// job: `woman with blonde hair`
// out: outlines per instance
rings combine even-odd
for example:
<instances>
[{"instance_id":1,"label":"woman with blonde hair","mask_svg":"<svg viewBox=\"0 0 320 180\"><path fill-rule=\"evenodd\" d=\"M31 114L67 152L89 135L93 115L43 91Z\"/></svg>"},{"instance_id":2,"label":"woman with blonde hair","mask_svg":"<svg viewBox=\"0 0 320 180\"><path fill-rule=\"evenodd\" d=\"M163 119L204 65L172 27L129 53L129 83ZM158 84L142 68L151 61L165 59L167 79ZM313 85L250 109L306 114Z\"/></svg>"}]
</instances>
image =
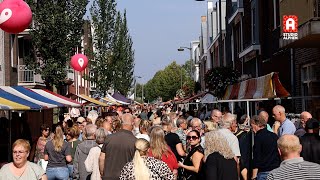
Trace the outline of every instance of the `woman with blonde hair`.
<instances>
[{"instance_id":1,"label":"woman with blonde hair","mask_svg":"<svg viewBox=\"0 0 320 180\"><path fill-rule=\"evenodd\" d=\"M138 139L135 144L136 149L135 154L133 160L125 165L121 171L120 178L120 180L147 180L151 179L160 180L171 180L175 179L173 174L168 167L163 161L156 159L152 157L148 157L147 155L150 145L148 141L144 139Z\"/></svg>"},{"instance_id":2,"label":"woman with blonde hair","mask_svg":"<svg viewBox=\"0 0 320 180\"><path fill-rule=\"evenodd\" d=\"M166 163L171 170L172 171L177 174L178 164L177 160L174 154L171 150L169 146L167 144L165 140L165 134L162 128L158 126L156 126L151 130L150 137L150 148L148 154L148 156L153 157L157 159L161 160Z\"/></svg>"},{"instance_id":3,"label":"woman with blonde hair","mask_svg":"<svg viewBox=\"0 0 320 180\"><path fill-rule=\"evenodd\" d=\"M205 171L206 179L211 180L211 179L220 180L228 179L229 180L237 180L238 178L237 168L237 164L234 158L235 156L231 149L226 140L217 130L214 130L206 134L205 139Z\"/></svg>"},{"instance_id":4,"label":"woman with blonde hair","mask_svg":"<svg viewBox=\"0 0 320 180\"><path fill-rule=\"evenodd\" d=\"M34 163L28 161L28 157L30 153L30 148L31 150L30 143L26 140L22 139L18 139L13 143L12 148L13 162L6 164L1 168L0 173L0 179L2 180L6 179L10 180L14 179L27 180L31 179L34 180L47 180L47 177L44 170L41 167Z\"/></svg>"},{"instance_id":5,"label":"woman with blonde hair","mask_svg":"<svg viewBox=\"0 0 320 180\"><path fill-rule=\"evenodd\" d=\"M64 141L62 128L58 125L55 130L55 133L53 139L46 144L45 149L45 155L44 159L49 161L48 162L46 173L47 175L49 180L59 179L63 180L67 180L69 176L69 170L68 172L67 162L71 162L72 161L70 144Z\"/></svg>"}]
</instances>

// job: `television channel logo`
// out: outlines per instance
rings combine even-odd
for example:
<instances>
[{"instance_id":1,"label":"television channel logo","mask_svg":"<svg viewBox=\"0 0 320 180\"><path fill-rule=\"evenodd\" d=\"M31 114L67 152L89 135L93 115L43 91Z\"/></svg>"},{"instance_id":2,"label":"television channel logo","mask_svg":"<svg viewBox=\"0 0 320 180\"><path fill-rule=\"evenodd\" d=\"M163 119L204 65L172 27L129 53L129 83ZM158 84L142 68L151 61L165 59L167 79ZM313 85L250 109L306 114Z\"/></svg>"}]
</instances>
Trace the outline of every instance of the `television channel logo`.
<instances>
[{"instance_id":1,"label":"television channel logo","mask_svg":"<svg viewBox=\"0 0 320 180\"><path fill-rule=\"evenodd\" d=\"M298 39L298 17L295 15L284 15L283 18L283 39L286 40L293 40Z\"/></svg>"}]
</instances>

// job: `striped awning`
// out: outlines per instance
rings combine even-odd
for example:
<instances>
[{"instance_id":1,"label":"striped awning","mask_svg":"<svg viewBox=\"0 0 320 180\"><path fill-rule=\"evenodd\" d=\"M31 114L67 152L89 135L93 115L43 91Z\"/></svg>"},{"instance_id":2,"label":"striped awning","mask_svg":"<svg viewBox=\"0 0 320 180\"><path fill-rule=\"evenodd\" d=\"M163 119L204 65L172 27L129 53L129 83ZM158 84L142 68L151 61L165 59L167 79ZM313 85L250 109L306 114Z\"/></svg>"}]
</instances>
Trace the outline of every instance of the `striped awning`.
<instances>
[{"instance_id":1,"label":"striped awning","mask_svg":"<svg viewBox=\"0 0 320 180\"><path fill-rule=\"evenodd\" d=\"M290 94L282 85L279 79L278 73L273 72L271 73L257 78L253 78L248 80L243 81L239 83L234 84L227 87L225 94L223 98L224 100L241 99L251 99L270 98L274 98L278 97L281 98L290 96Z\"/></svg>"},{"instance_id":2,"label":"striped awning","mask_svg":"<svg viewBox=\"0 0 320 180\"><path fill-rule=\"evenodd\" d=\"M0 110L30 110L30 108L31 107L27 106L17 103L14 102L0 97Z\"/></svg>"},{"instance_id":3,"label":"striped awning","mask_svg":"<svg viewBox=\"0 0 320 180\"><path fill-rule=\"evenodd\" d=\"M33 91L47 98L57 102L66 105L64 106L75 107L80 107L81 105L81 104L75 101L58 94L48 90L42 89L30 89Z\"/></svg>"},{"instance_id":4,"label":"striped awning","mask_svg":"<svg viewBox=\"0 0 320 180\"><path fill-rule=\"evenodd\" d=\"M102 106L110 106L108 104L101 102L95 99L90 97L83 94L77 96L85 100L86 101L90 102L91 103Z\"/></svg>"}]
</instances>

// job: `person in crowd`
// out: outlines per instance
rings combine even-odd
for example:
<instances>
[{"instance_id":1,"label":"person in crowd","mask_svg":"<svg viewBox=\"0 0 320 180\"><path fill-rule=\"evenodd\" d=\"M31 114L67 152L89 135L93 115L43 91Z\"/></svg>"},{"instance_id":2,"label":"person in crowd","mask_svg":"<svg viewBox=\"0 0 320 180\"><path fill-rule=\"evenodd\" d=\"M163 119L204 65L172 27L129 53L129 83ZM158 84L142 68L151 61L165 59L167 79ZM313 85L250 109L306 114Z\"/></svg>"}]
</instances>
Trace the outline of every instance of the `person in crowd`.
<instances>
[{"instance_id":1,"label":"person in crowd","mask_svg":"<svg viewBox=\"0 0 320 180\"><path fill-rule=\"evenodd\" d=\"M53 138L52 140L47 142L44 153L45 155L44 159L48 161L46 172L47 175L49 180L53 180L58 179L67 180L69 176L69 171L67 166L67 162L71 162L72 160L70 144L64 141L63 136L64 135L61 126L57 126L55 129L55 133Z\"/></svg>"},{"instance_id":2,"label":"person in crowd","mask_svg":"<svg viewBox=\"0 0 320 180\"><path fill-rule=\"evenodd\" d=\"M112 126L112 131L113 129L112 133L115 133L119 131L120 129L121 131L121 125L122 127L121 122L121 120L120 119L116 119L115 121L114 119Z\"/></svg>"},{"instance_id":3,"label":"person in crowd","mask_svg":"<svg viewBox=\"0 0 320 180\"><path fill-rule=\"evenodd\" d=\"M249 179L248 175L250 174L248 173L251 156L250 152L252 132L251 132L249 127L247 126L250 120L249 116L246 114L245 114L241 116L239 122L238 120L239 125L238 130L234 134L238 139L239 143L240 153L241 154L239 163L240 173L243 180L245 180Z\"/></svg>"},{"instance_id":4,"label":"person in crowd","mask_svg":"<svg viewBox=\"0 0 320 180\"><path fill-rule=\"evenodd\" d=\"M300 139L301 144L302 146L301 157L302 157L307 161L316 163L320 164L320 146L319 127L319 123L316 119L310 118L306 123L305 128L306 132Z\"/></svg>"},{"instance_id":5,"label":"person in crowd","mask_svg":"<svg viewBox=\"0 0 320 180\"><path fill-rule=\"evenodd\" d=\"M188 125L187 127L187 123L186 119L180 117L180 118L177 119L176 125L178 128L175 133L179 136L179 138L182 143L184 150L186 150L186 143L187 145L186 139L186 135L185 130L186 132Z\"/></svg>"},{"instance_id":6,"label":"person in crowd","mask_svg":"<svg viewBox=\"0 0 320 180\"><path fill-rule=\"evenodd\" d=\"M96 142L99 145L91 148L87 157L85 161L84 162L86 171L89 173L92 173L90 177L91 180L100 180L101 178L100 172L99 169L99 158L103 144L108 134L108 133L104 128L100 128L96 130L95 134Z\"/></svg>"},{"instance_id":7,"label":"person in crowd","mask_svg":"<svg viewBox=\"0 0 320 180\"><path fill-rule=\"evenodd\" d=\"M312 116L309 112L305 111L301 113L300 116L300 122L296 131L294 134L299 137L302 137L306 132L305 128L306 126L307 121L312 118Z\"/></svg>"},{"instance_id":8,"label":"person in crowd","mask_svg":"<svg viewBox=\"0 0 320 180\"><path fill-rule=\"evenodd\" d=\"M99 169L103 180L114 180L119 179L120 173L121 170L126 163L131 161L134 155L135 151L135 147L136 137L132 133L134 120L132 115L129 113L127 113L122 115L122 128L115 133L107 136L103 146L102 147L101 152L99 158Z\"/></svg>"},{"instance_id":9,"label":"person in crowd","mask_svg":"<svg viewBox=\"0 0 320 180\"><path fill-rule=\"evenodd\" d=\"M111 120L111 122L107 119L106 119L102 122L102 126L100 126L106 130L108 134L112 134L112 130L113 132L112 127L112 118L109 116Z\"/></svg>"},{"instance_id":10,"label":"person in crowd","mask_svg":"<svg viewBox=\"0 0 320 180\"><path fill-rule=\"evenodd\" d=\"M236 119L236 117L234 114L228 113L222 117L221 121L219 121L219 125L220 129L218 130L226 139L229 145L236 157L236 159L241 156L240 152L239 143L237 138L231 131L231 126Z\"/></svg>"},{"instance_id":11,"label":"person in crowd","mask_svg":"<svg viewBox=\"0 0 320 180\"><path fill-rule=\"evenodd\" d=\"M165 130L167 132L165 136L165 140L168 145L174 154L177 160L177 161L181 161L184 156L186 156L186 154L183 147L181 140L180 140L178 135L175 133L173 133L171 132L172 128L172 123L170 122L163 122L162 124L163 130Z\"/></svg>"},{"instance_id":12,"label":"person in crowd","mask_svg":"<svg viewBox=\"0 0 320 180\"><path fill-rule=\"evenodd\" d=\"M134 116L134 126L133 131L132 131L134 136L135 136L140 133L140 131L139 127L141 122L141 118L136 116Z\"/></svg>"},{"instance_id":13,"label":"person in crowd","mask_svg":"<svg viewBox=\"0 0 320 180\"><path fill-rule=\"evenodd\" d=\"M41 134L41 135L38 140L36 146L35 152L34 163L38 163L38 161L40 166L40 161L44 161L44 150L46 143L51 139L49 138L50 132L50 127L46 124L42 124L40 128ZM43 163L45 162L42 162Z\"/></svg>"},{"instance_id":14,"label":"person in crowd","mask_svg":"<svg viewBox=\"0 0 320 180\"><path fill-rule=\"evenodd\" d=\"M214 130L210 133L206 134L205 138L206 140L206 145L204 153L205 157L205 163L204 167L205 177L208 180L238 180L237 166L237 162L234 158L235 156L232 151L224 137L216 130Z\"/></svg>"},{"instance_id":15,"label":"person in crowd","mask_svg":"<svg viewBox=\"0 0 320 180\"><path fill-rule=\"evenodd\" d=\"M168 166L173 173L176 174L177 172L178 167L178 163L176 158L174 154L170 148L167 144L165 140L165 134L163 130L160 126L156 126L151 130L150 137L150 148L148 154L148 156L153 157L160 160L164 161Z\"/></svg>"},{"instance_id":16,"label":"person in crowd","mask_svg":"<svg viewBox=\"0 0 320 180\"><path fill-rule=\"evenodd\" d=\"M277 144L278 136L275 134L271 132L266 129L266 121L259 116L256 115L252 117L250 121L253 131L255 134L253 150L253 169L252 178L257 178L257 180L266 180L268 173L272 170L280 166L280 158L279 154L277 150Z\"/></svg>"},{"instance_id":17,"label":"person in crowd","mask_svg":"<svg viewBox=\"0 0 320 180\"><path fill-rule=\"evenodd\" d=\"M184 161L182 162L179 161L179 167L182 168L182 173L178 173L181 174L185 178L191 180L198 180L203 179L203 173L201 169L203 161L204 154L204 150L200 144L201 139L200 132L196 130L192 130L187 134L187 138L188 142L190 145L191 149Z\"/></svg>"},{"instance_id":18,"label":"person in crowd","mask_svg":"<svg viewBox=\"0 0 320 180\"><path fill-rule=\"evenodd\" d=\"M266 125L267 130L271 132L273 132L272 128L271 127L268 123L269 118L269 114L265 111L260 111L259 115L262 119L266 121L267 124Z\"/></svg>"},{"instance_id":19,"label":"person in crowd","mask_svg":"<svg viewBox=\"0 0 320 180\"><path fill-rule=\"evenodd\" d=\"M123 110L123 114L128 113L132 114L132 110L128 107L125 107Z\"/></svg>"},{"instance_id":20,"label":"person in crowd","mask_svg":"<svg viewBox=\"0 0 320 180\"><path fill-rule=\"evenodd\" d=\"M206 110L206 106L204 106L200 109L199 118L200 120L204 121L205 119Z\"/></svg>"},{"instance_id":21,"label":"person in crowd","mask_svg":"<svg viewBox=\"0 0 320 180\"><path fill-rule=\"evenodd\" d=\"M104 123L105 119L99 116L95 122L95 124L97 127L98 128L102 127L103 125L103 121Z\"/></svg>"},{"instance_id":22,"label":"person in crowd","mask_svg":"<svg viewBox=\"0 0 320 180\"><path fill-rule=\"evenodd\" d=\"M143 109L142 107L142 112L140 114L141 119L144 120L148 120L147 111L148 110L144 107Z\"/></svg>"},{"instance_id":23,"label":"person in crowd","mask_svg":"<svg viewBox=\"0 0 320 180\"><path fill-rule=\"evenodd\" d=\"M175 132L177 129L178 128L176 124L178 123L176 123L178 118L176 113L174 112L170 112L169 115L170 122L172 126L172 132Z\"/></svg>"},{"instance_id":24,"label":"person in crowd","mask_svg":"<svg viewBox=\"0 0 320 180\"><path fill-rule=\"evenodd\" d=\"M218 129L219 126L218 125L221 120L222 116L221 110L220 112L218 109L213 109L211 112L211 117L210 115L211 119L212 123L213 121L213 125L214 129Z\"/></svg>"},{"instance_id":25,"label":"person in crowd","mask_svg":"<svg viewBox=\"0 0 320 180\"><path fill-rule=\"evenodd\" d=\"M150 145L148 141L144 139L138 139L135 144L135 146L136 150L132 161L127 163L122 169L120 175L120 180L136 180L134 179L141 180L157 179L162 180L171 180L175 179L173 174L167 165L167 164L162 161L152 157L147 157L148 150L150 147Z\"/></svg>"},{"instance_id":26,"label":"person in crowd","mask_svg":"<svg viewBox=\"0 0 320 180\"><path fill-rule=\"evenodd\" d=\"M67 164L69 172L69 176L72 180L73 174L73 163L74 157L76 150L77 146L82 142L79 140L78 141L78 137L80 133L79 127L75 125L72 127L67 129L66 132L66 139L69 144L71 149L71 153L72 161Z\"/></svg>"},{"instance_id":27,"label":"person in crowd","mask_svg":"<svg viewBox=\"0 0 320 180\"><path fill-rule=\"evenodd\" d=\"M151 127L151 123L147 120L142 120L140 123L139 127L140 131L140 133L136 135L137 140L138 139L141 138L145 139L149 142L150 142L149 131L149 130Z\"/></svg>"},{"instance_id":28,"label":"person in crowd","mask_svg":"<svg viewBox=\"0 0 320 180\"><path fill-rule=\"evenodd\" d=\"M285 109L284 107L280 105L276 105L273 109L272 111L274 119L279 122L280 122L280 127L278 129L278 133L277 133L279 137L280 137L285 134L294 134L296 130L295 126L294 125L290 120L286 118Z\"/></svg>"},{"instance_id":29,"label":"person in crowd","mask_svg":"<svg viewBox=\"0 0 320 180\"><path fill-rule=\"evenodd\" d=\"M202 121L198 118L194 118L190 121L190 125L192 129L193 130L197 130L200 134L201 141L200 142L202 147L204 147L205 143L204 128Z\"/></svg>"},{"instance_id":30,"label":"person in crowd","mask_svg":"<svg viewBox=\"0 0 320 180\"><path fill-rule=\"evenodd\" d=\"M47 177L44 170L41 167L34 163L30 162L27 160L30 153L30 151L31 147L28 141L23 139L18 139L13 143L12 148L13 162L4 165L0 170L0 180L11 180L15 179L26 180L32 179L37 180L47 180Z\"/></svg>"},{"instance_id":31,"label":"person in crowd","mask_svg":"<svg viewBox=\"0 0 320 180\"><path fill-rule=\"evenodd\" d=\"M278 139L277 143L282 162L280 165L280 167L273 170L268 174L267 179L270 180L280 180L284 179L289 180L297 180L301 179L306 180L312 180L319 179L320 175L320 165L318 164L306 161L301 157L300 158L300 154L302 147L297 136L293 135L283 135Z\"/></svg>"},{"instance_id":32,"label":"person in crowd","mask_svg":"<svg viewBox=\"0 0 320 180\"><path fill-rule=\"evenodd\" d=\"M154 126L159 125L161 125L161 121L162 113L160 109L156 111L153 115L154 116L152 121L152 125Z\"/></svg>"},{"instance_id":33,"label":"person in crowd","mask_svg":"<svg viewBox=\"0 0 320 180\"><path fill-rule=\"evenodd\" d=\"M81 117L78 117L77 120L77 122L80 132L78 139L81 141L83 140L83 132L84 128L86 125L85 118Z\"/></svg>"},{"instance_id":34,"label":"person in crowd","mask_svg":"<svg viewBox=\"0 0 320 180\"><path fill-rule=\"evenodd\" d=\"M184 115L186 119L189 123L193 118L193 114L192 111L187 111L187 113L186 111Z\"/></svg>"},{"instance_id":35,"label":"person in crowd","mask_svg":"<svg viewBox=\"0 0 320 180\"><path fill-rule=\"evenodd\" d=\"M73 179L75 179L86 180L89 176L90 178L91 173L87 172L85 166L84 162L86 159L88 155L91 148L97 146L96 140L95 133L97 129L97 126L93 124L88 124L85 128L85 133L86 139L77 146L76 151L74 157L73 166L74 164L73 173Z\"/></svg>"}]
</instances>

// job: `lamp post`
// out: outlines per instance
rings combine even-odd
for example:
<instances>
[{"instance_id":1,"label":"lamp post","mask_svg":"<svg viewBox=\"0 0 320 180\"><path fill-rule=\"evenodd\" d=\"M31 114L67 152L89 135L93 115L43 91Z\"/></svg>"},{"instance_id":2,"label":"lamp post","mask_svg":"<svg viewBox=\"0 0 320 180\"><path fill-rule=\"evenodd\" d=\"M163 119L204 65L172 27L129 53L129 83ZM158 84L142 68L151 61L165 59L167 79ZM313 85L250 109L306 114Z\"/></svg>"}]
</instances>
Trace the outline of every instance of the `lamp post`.
<instances>
[{"instance_id":1,"label":"lamp post","mask_svg":"<svg viewBox=\"0 0 320 180\"><path fill-rule=\"evenodd\" d=\"M141 76L134 76L134 102L136 99L136 86L137 78L141 78Z\"/></svg>"},{"instance_id":2,"label":"lamp post","mask_svg":"<svg viewBox=\"0 0 320 180\"><path fill-rule=\"evenodd\" d=\"M188 49L190 52L190 76L193 80L193 67L192 69L193 63L192 52L192 48L191 47L187 47L181 46L182 47L178 48L178 51L184 51L184 49Z\"/></svg>"}]
</instances>

